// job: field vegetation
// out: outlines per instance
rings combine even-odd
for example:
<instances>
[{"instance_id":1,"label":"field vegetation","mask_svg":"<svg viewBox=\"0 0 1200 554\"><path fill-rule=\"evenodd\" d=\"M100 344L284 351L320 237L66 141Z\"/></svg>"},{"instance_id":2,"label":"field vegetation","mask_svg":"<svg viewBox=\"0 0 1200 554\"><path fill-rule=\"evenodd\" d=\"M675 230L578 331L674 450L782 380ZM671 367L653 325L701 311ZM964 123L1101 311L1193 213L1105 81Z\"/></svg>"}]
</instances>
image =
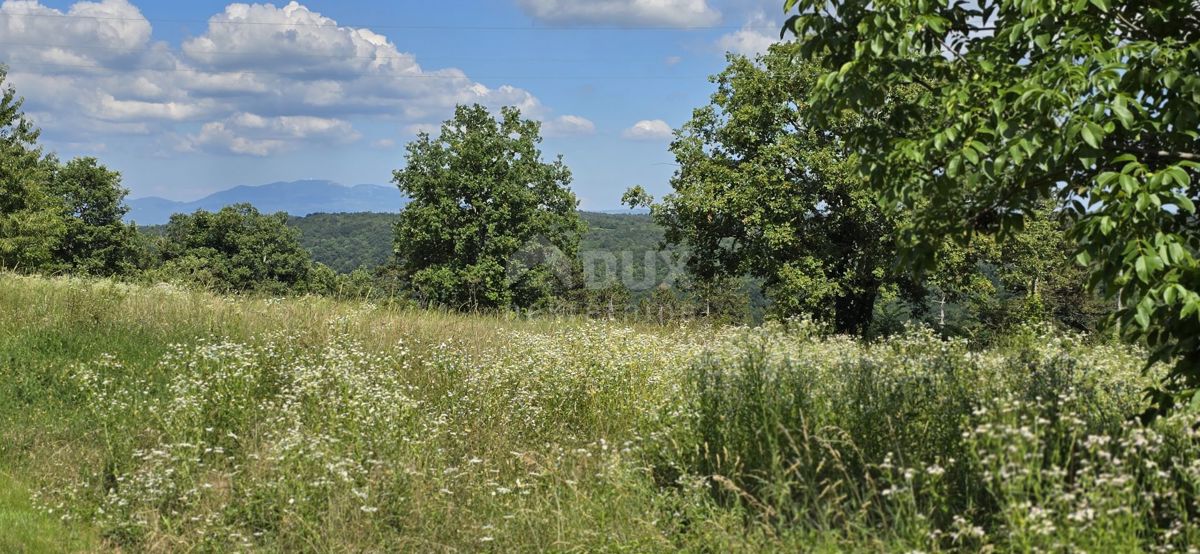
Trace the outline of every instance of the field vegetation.
<instances>
[{"instance_id":1,"label":"field vegetation","mask_svg":"<svg viewBox=\"0 0 1200 554\"><path fill-rule=\"evenodd\" d=\"M987 348L915 328L884 342L823 337L814 323L799 319L760 327L638 326L587 320L460 315L317 298L227 297L164 285L144 287L101 280L4 275L0 279L0 433L0 468L11 490L30 490L32 502L4 500L3 519L36 527L46 550L225 551L500 550L749 550L904 551L1050 550L1183 551L1200 540L1193 522L1200 471L1195 414L1178 413L1145 426L1129 417L1143 409L1142 391L1161 370L1142 373L1143 352L1039 327L1025 328Z\"/></svg>"},{"instance_id":2,"label":"field vegetation","mask_svg":"<svg viewBox=\"0 0 1200 554\"><path fill-rule=\"evenodd\" d=\"M672 191L657 200L635 185L622 201L651 210L634 228L596 217L591 251L566 163L541 151L542 124L516 108L463 105L435 132L417 134L392 182L410 199L393 224L372 218L357 228L382 237L334 240L327 250L389 250L381 267L343 272L318 261L286 214L264 214L248 203L175 216L156 236L126 224L122 178L93 158L60 159L45 148L0 69L0 551L226 552L501 551L1195 552L1200 541L1200 200L1200 21L1192 1L841 2L786 0L783 42L753 57L730 55L709 99L674 134ZM633 237L666 241L666 266L627 257ZM589 263L619 261L610 278L588 279ZM343 234L346 221L322 220Z\"/></svg>"}]
</instances>

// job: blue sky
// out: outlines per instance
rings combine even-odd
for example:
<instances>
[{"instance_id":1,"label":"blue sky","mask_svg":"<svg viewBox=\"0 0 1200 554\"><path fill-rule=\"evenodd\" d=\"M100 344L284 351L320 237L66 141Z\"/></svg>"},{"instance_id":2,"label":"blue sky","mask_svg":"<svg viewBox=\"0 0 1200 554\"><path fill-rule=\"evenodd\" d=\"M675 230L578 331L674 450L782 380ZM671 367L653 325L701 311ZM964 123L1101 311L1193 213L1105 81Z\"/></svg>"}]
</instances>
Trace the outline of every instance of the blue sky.
<instances>
[{"instance_id":1,"label":"blue sky","mask_svg":"<svg viewBox=\"0 0 1200 554\"><path fill-rule=\"evenodd\" d=\"M679 126L712 92L707 77L723 68L725 51L751 54L767 47L782 20L781 0L623 0L319 1L242 4L201 0L173 1L104 0L99 2L7 0L0 4L0 61L10 66L9 81L26 100L25 110L43 130L43 142L62 157L93 155L122 173L133 197L156 196L188 201L231 186L301 179L328 179L346 184L387 183L404 161L404 146L418 131L436 129L459 102L520 106L526 114L543 122L545 156L563 155L576 176L573 185L584 209L615 209L625 188L639 183L658 196L668 191L673 159L667 150L670 129Z\"/></svg>"}]
</instances>

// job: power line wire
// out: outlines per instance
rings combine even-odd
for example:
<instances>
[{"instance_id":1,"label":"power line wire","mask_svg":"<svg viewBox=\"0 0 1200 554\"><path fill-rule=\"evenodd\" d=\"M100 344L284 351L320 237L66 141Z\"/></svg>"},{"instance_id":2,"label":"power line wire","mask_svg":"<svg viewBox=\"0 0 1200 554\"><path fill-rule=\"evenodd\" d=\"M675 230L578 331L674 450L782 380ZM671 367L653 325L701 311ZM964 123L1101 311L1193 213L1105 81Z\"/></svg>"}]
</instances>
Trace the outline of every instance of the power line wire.
<instances>
[{"instance_id":1,"label":"power line wire","mask_svg":"<svg viewBox=\"0 0 1200 554\"><path fill-rule=\"evenodd\" d=\"M73 14L52 13L14 12L0 11L0 16L34 17L68 19L112 20L116 21L213 24L278 26L283 27L312 27L413 30L460 31L531 31L548 32L595 31L688 31L756 29L778 31L778 26L593 26L539 26L437 25L397 25L330 23L311 23L295 22L289 23L262 21L222 19L195 20L158 18L106 16L92 16Z\"/></svg>"},{"instance_id":2,"label":"power line wire","mask_svg":"<svg viewBox=\"0 0 1200 554\"><path fill-rule=\"evenodd\" d=\"M418 56L414 54L404 54L392 56L320 54L287 51L287 55L295 57L344 59L391 60L410 59L414 61L467 62L535 62L560 63L606 62L628 61L616 58L518 58L514 57L492 58L465 58L434 56ZM0 40L0 46L9 46L43 48L60 48L82 50L106 50L124 53L146 53L155 51L154 47L138 48L125 48L118 46L91 43L71 44L11 42ZM205 50L204 53L226 56L261 55L261 52L228 50Z\"/></svg>"},{"instance_id":3,"label":"power line wire","mask_svg":"<svg viewBox=\"0 0 1200 554\"><path fill-rule=\"evenodd\" d=\"M439 75L424 73L413 75L390 75L389 78L402 79L459 79L473 81L485 80L502 81L537 80L696 80L694 76L678 76L656 75L635 76L613 75L604 76L600 75L511 76L478 76L462 74L454 75ZM289 72L279 71L236 70L220 71L186 68L142 68L131 71L225 74L236 74L287 75ZM28 66L54 67L101 70L110 73L121 73L116 69L98 65L69 64L53 62L30 62L21 64L18 68Z\"/></svg>"}]
</instances>

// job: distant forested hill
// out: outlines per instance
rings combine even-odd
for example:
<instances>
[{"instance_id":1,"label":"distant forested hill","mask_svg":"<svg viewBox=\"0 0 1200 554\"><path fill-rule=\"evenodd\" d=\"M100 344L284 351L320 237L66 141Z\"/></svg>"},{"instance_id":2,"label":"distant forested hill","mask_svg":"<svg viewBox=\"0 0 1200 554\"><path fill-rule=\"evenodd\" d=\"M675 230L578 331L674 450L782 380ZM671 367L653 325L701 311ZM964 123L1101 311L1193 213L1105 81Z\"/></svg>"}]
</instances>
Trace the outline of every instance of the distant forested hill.
<instances>
[{"instance_id":1,"label":"distant forested hill","mask_svg":"<svg viewBox=\"0 0 1200 554\"><path fill-rule=\"evenodd\" d=\"M359 267L373 268L385 264L392 254L393 225L398 215L393 213L318 213L302 217L292 217L288 223L301 231L301 244L312 253L315 260L330 266L340 272L348 272ZM628 257L641 261L646 251L657 251L664 231L645 214L612 214L580 212L589 229L581 241L581 251L610 251L620 263L626 251ZM665 273L666 263L656 263L656 269Z\"/></svg>"},{"instance_id":2,"label":"distant forested hill","mask_svg":"<svg viewBox=\"0 0 1200 554\"><path fill-rule=\"evenodd\" d=\"M386 263L392 255L393 225L399 215L394 213L316 213L307 216L289 218L289 225L301 231L301 243L312 255L315 260L325 264L339 272L346 273L360 267L372 269Z\"/></svg>"},{"instance_id":3,"label":"distant forested hill","mask_svg":"<svg viewBox=\"0 0 1200 554\"><path fill-rule=\"evenodd\" d=\"M648 214L615 214L588 212L581 212L581 216L588 225L588 231L581 240L580 251L597 250L622 251L636 251L657 250L664 233L663 229L651 219Z\"/></svg>"},{"instance_id":4,"label":"distant forested hill","mask_svg":"<svg viewBox=\"0 0 1200 554\"><path fill-rule=\"evenodd\" d=\"M631 273L624 282L634 288L648 288L663 281L672 267L658 253L663 229L644 213L600 213L583 211L579 213L588 225L588 230L580 244L581 257L586 264L590 260L597 264L614 263L611 271ZM309 216L291 218L289 224L300 230L300 242L316 260L341 272L354 271L358 266L372 269L388 262L391 257L392 226L396 221L397 213L314 213ZM606 270L592 268L600 276ZM653 273L653 278L646 275L647 270Z\"/></svg>"}]
</instances>

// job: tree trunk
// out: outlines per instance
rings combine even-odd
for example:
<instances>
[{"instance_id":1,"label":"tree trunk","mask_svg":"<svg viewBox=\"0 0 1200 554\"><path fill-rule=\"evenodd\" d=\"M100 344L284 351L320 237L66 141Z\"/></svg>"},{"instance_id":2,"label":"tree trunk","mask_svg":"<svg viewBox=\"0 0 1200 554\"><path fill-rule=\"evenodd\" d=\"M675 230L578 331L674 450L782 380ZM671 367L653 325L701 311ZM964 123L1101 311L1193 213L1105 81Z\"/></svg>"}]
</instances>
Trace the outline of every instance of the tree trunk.
<instances>
[{"instance_id":1,"label":"tree trunk","mask_svg":"<svg viewBox=\"0 0 1200 554\"><path fill-rule=\"evenodd\" d=\"M944 291L939 302L939 330L944 330L945 324L945 313L946 297Z\"/></svg>"},{"instance_id":2,"label":"tree trunk","mask_svg":"<svg viewBox=\"0 0 1200 554\"><path fill-rule=\"evenodd\" d=\"M835 299L834 303L835 309L834 325L836 333L860 336L868 330L873 318L874 305L877 294L877 285L864 287L864 292L842 296Z\"/></svg>"}]
</instances>

